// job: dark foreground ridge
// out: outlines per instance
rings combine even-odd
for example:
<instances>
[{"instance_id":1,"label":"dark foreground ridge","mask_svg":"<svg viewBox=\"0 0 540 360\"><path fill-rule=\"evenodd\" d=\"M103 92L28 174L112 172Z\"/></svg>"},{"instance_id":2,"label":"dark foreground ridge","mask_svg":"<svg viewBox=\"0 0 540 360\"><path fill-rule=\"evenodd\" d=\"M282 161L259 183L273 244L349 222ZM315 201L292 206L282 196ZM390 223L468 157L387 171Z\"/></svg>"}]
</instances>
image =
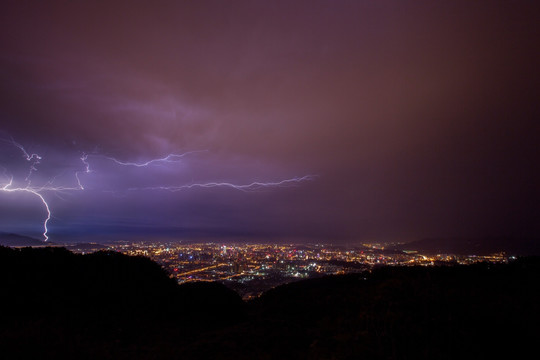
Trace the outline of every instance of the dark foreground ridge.
<instances>
[{"instance_id":1,"label":"dark foreground ridge","mask_svg":"<svg viewBox=\"0 0 540 360\"><path fill-rule=\"evenodd\" d=\"M514 358L534 348L539 333L540 307L540 262L538 258L523 258L506 265L480 264L469 266L437 267L381 268L370 273L335 276L297 282L275 288L254 301L244 303L236 293L217 283L191 283L178 286L160 266L146 258L127 256L112 252L100 252L88 255L76 255L62 248L14 249L0 247L0 281L2 301L2 314L0 322L0 345L2 358L139 359L457 359L500 357L504 355Z\"/></svg>"}]
</instances>

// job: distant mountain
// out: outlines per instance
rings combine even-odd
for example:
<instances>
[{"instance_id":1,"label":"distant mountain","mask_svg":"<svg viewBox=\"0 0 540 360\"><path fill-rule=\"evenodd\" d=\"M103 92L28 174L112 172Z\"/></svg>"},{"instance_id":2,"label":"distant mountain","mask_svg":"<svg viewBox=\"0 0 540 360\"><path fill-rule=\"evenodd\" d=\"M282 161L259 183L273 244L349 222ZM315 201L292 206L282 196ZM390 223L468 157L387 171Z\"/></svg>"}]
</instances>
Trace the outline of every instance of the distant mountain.
<instances>
[{"instance_id":1,"label":"distant mountain","mask_svg":"<svg viewBox=\"0 0 540 360\"><path fill-rule=\"evenodd\" d=\"M517 238L495 237L487 237L485 238L429 238L411 242L400 246L400 250L414 250L425 253L444 253L464 255L485 255L503 251L509 254L516 255L540 255L540 238Z\"/></svg>"},{"instance_id":2,"label":"distant mountain","mask_svg":"<svg viewBox=\"0 0 540 360\"><path fill-rule=\"evenodd\" d=\"M11 233L0 233L0 245L5 246L13 247L30 246L39 246L50 245L53 243L47 243L41 240L40 240L25 236Z\"/></svg>"}]
</instances>

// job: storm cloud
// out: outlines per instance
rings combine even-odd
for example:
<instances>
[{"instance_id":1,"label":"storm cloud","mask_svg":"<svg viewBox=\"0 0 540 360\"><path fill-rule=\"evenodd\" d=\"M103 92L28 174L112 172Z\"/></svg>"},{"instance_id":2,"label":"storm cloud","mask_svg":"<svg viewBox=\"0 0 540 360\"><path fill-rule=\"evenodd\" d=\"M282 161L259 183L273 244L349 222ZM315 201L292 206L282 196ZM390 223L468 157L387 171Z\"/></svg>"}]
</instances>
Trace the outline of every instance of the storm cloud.
<instances>
[{"instance_id":1,"label":"storm cloud","mask_svg":"<svg viewBox=\"0 0 540 360\"><path fill-rule=\"evenodd\" d=\"M540 235L539 96L539 11L533 2L463 1L436 3L429 1L337 1L59 2L9 2L1 12L0 128L4 140L12 139L42 156L32 181L77 186L75 175L78 171L86 191L44 192L51 206L50 236L63 238L150 235L185 237L303 238L336 241L362 241L368 239L411 239L428 236L536 236ZM0 193L0 229L39 235L43 210L32 194ZM147 188L213 182L244 184L279 181L313 174L316 178L290 186L245 192L225 187L185 189L174 193ZM24 176L25 161L7 140L2 142L0 164L7 174ZM121 167L106 158L141 163L157 157L200 150L173 164L156 164L146 169ZM82 155L87 153L92 172L86 174Z\"/></svg>"}]
</instances>

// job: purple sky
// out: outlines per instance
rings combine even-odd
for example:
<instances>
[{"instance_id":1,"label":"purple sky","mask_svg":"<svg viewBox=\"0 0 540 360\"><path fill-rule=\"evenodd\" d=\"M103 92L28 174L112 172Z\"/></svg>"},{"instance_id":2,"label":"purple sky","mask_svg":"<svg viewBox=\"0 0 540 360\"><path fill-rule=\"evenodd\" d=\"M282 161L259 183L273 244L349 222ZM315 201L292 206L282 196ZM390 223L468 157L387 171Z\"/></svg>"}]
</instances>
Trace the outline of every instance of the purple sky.
<instances>
[{"instance_id":1,"label":"purple sky","mask_svg":"<svg viewBox=\"0 0 540 360\"><path fill-rule=\"evenodd\" d=\"M43 2L7 1L0 12L0 173L0 188L13 178L16 186L73 188L62 191L39 190L52 211L48 234L51 240L128 238L139 235L185 238L258 238L338 241L405 240L435 236L540 236L540 10L535 1L185 1L49 1ZM0 191L0 231L40 236L47 211L34 193ZM241 191L227 186L184 188L173 193L155 187L221 183L244 185L263 181L275 184L268 187L253 186ZM145 167L123 166L108 158L136 163L197 150L171 163L157 162ZM30 164L12 140L42 158L27 182ZM310 175L316 175L298 182L274 183ZM84 190L77 189L77 173Z\"/></svg>"}]
</instances>

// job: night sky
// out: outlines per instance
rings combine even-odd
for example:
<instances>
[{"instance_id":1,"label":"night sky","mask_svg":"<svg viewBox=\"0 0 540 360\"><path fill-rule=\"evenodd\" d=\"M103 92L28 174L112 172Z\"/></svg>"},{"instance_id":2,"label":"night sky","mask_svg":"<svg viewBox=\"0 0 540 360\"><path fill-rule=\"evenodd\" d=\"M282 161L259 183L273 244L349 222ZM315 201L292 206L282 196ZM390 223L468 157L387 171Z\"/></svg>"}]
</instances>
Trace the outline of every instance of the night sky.
<instances>
[{"instance_id":1,"label":"night sky","mask_svg":"<svg viewBox=\"0 0 540 360\"><path fill-rule=\"evenodd\" d=\"M37 194L42 195L52 211L47 233L51 241L128 239L132 238L229 239L341 242L411 240L427 237L540 236L540 8L534 1L307 1L82 1L4 2L0 11L0 188L0 232L12 232L42 238L46 208ZM139 165L171 154L184 155ZM36 192L5 190L26 188Z\"/></svg>"}]
</instances>

